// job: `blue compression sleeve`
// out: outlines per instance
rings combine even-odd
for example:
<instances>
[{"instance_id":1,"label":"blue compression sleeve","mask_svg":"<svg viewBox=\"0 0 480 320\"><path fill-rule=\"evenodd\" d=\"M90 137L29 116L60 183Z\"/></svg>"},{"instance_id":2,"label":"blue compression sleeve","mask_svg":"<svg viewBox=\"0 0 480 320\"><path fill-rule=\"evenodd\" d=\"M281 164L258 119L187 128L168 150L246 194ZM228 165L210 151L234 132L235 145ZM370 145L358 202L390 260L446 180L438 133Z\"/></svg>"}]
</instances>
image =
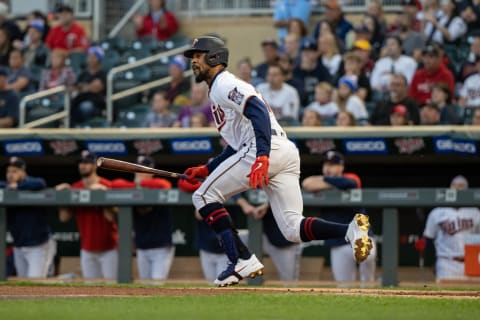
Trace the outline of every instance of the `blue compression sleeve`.
<instances>
[{"instance_id":1,"label":"blue compression sleeve","mask_svg":"<svg viewBox=\"0 0 480 320\"><path fill-rule=\"evenodd\" d=\"M232 155L236 153L236 152L233 148L228 145L222 152L222 153L217 156L213 159L206 165L210 173L221 163L226 159Z\"/></svg>"},{"instance_id":2,"label":"blue compression sleeve","mask_svg":"<svg viewBox=\"0 0 480 320\"><path fill-rule=\"evenodd\" d=\"M348 178L341 176L343 177L325 177L324 175L324 181L327 183L332 185L338 189L343 190L358 188L358 186L355 180Z\"/></svg>"},{"instance_id":3,"label":"blue compression sleeve","mask_svg":"<svg viewBox=\"0 0 480 320\"><path fill-rule=\"evenodd\" d=\"M267 107L258 97L252 97L248 99L246 104L244 113L247 118L251 120L252 124L255 134L257 150L257 157L263 155L270 156L271 136L271 128L270 119Z\"/></svg>"}]
</instances>

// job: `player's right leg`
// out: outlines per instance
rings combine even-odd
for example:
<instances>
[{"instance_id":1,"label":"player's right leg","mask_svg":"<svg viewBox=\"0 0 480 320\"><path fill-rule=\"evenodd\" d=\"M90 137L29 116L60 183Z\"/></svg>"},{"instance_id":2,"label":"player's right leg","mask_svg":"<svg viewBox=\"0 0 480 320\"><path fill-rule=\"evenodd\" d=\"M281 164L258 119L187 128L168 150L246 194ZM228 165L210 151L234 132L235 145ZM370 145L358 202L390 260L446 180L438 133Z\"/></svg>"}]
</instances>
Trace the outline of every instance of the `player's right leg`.
<instances>
[{"instance_id":1,"label":"player's right leg","mask_svg":"<svg viewBox=\"0 0 480 320\"><path fill-rule=\"evenodd\" d=\"M96 253L87 251L82 249L80 252L80 259L83 278L101 278L102 275L101 272L100 264Z\"/></svg>"},{"instance_id":2,"label":"player's right leg","mask_svg":"<svg viewBox=\"0 0 480 320\"><path fill-rule=\"evenodd\" d=\"M24 247L14 247L14 263L17 275L17 277L27 277L28 271L28 262L25 256Z\"/></svg>"}]
</instances>

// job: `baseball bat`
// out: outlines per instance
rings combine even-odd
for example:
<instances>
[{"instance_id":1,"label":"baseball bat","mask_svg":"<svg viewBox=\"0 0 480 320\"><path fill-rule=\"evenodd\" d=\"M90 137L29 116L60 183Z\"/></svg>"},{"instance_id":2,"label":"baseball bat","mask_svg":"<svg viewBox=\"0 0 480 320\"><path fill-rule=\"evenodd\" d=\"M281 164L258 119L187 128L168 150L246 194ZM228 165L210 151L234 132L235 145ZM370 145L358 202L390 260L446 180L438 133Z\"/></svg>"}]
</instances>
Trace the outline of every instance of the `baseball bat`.
<instances>
[{"instance_id":1,"label":"baseball bat","mask_svg":"<svg viewBox=\"0 0 480 320\"><path fill-rule=\"evenodd\" d=\"M110 158L100 157L97 160L97 167L106 169L110 170L126 172L135 173L145 173L152 174L158 176L180 179L186 179L187 176L183 174L152 168L134 163L119 160Z\"/></svg>"}]
</instances>

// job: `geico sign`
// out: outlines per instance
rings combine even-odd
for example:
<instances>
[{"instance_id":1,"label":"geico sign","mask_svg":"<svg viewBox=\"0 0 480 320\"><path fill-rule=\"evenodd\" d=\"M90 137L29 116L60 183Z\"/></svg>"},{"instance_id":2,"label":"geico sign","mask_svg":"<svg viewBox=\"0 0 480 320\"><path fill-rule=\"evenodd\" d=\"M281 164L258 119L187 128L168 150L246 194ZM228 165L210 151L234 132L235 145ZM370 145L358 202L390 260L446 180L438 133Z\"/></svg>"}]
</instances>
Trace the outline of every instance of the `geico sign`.
<instances>
[{"instance_id":1,"label":"geico sign","mask_svg":"<svg viewBox=\"0 0 480 320\"><path fill-rule=\"evenodd\" d=\"M175 152L184 152L191 151L210 152L212 148L211 143L209 140L178 140L172 142L172 150Z\"/></svg>"},{"instance_id":2,"label":"geico sign","mask_svg":"<svg viewBox=\"0 0 480 320\"><path fill-rule=\"evenodd\" d=\"M117 153L115 154L122 153L126 153L126 147L124 143L122 142L91 142L89 143L88 144L88 150L95 153Z\"/></svg>"},{"instance_id":3,"label":"geico sign","mask_svg":"<svg viewBox=\"0 0 480 320\"><path fill-rule=\"evenodd\" d=\"M42 153L43 149L41 143L36 141L23 141L25 142L7 143L5 145L5 150L7 154L14 154L37 153Z\"/></svg>"},{"instance_id":4,"label":"geico sign","mask_svg":"<svg viewBox=\"0 0 480 320\"><path fill-rule=\"evenodd\" d=\"M364 141L350 141L346 142L346 147L347 151L354 152L385 152L386 150L386 145L384 141L380 140L366 140Z\"/></svg>"},{"instance_id":5,"label":"geico sign","mask_svg":"<svg viewBox=\"0 0 480 320\"><path fill-rule=\"evenodd\" d=\"M436 141L436 148L441 151L453 150L453 141L450 139L439 139L437 140Z\"/></svg>"},{"instance_id":6,"label":"geico sign","mask_svg":"<svg viewBox=\"0 0 480 320\"><path fill-rule=\"evenodd\" d=\"M453 144L453 150L456 152L474 154L476 154L476 147L474 143L468 142L461 142L455 141Z\"/></svg>"}]
</instances>

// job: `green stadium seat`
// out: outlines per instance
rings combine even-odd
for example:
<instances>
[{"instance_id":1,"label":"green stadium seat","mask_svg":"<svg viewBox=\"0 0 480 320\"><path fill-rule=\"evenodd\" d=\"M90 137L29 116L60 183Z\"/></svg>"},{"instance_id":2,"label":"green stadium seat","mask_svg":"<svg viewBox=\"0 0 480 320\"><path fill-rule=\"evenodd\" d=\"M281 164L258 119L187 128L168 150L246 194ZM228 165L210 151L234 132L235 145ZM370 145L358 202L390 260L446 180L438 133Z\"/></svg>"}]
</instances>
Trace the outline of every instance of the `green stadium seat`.
<instances>
[{"instance_id":1,"label":"green stadium seat","mask_svg":"<svg viewBox=\"0 0 480 320\"><path fill-rule=\"evenodd\" d=\"M120 64L120 55L117 51L113 50L106 50L105 52L105 56L101 63L104 70L107 72L112 68Z\"/></svg>"},{"instance_id":2,"label":"green stadium seat","mask_svg":"<svg viewBox=\"0 0 480 320\"><path fill-rule=\"evenodd\" d=\"M95 117L81 124L79 124L78 123L77 128L108 128L110 127L110 123L104 118L100 117Z\"/></svg>"},{"instance_id":3,"label":"green stadium seat","mask_svg":"<svg viewBox=\"0 0 480 320\"><path fill-rule=\"evenodd\" d=\"M76 75L78 76L84 68L86 66L87 54L86 52L75 51L70 53L67 59L66 64L72 67Z\"/></svg>"}]
</instances>

